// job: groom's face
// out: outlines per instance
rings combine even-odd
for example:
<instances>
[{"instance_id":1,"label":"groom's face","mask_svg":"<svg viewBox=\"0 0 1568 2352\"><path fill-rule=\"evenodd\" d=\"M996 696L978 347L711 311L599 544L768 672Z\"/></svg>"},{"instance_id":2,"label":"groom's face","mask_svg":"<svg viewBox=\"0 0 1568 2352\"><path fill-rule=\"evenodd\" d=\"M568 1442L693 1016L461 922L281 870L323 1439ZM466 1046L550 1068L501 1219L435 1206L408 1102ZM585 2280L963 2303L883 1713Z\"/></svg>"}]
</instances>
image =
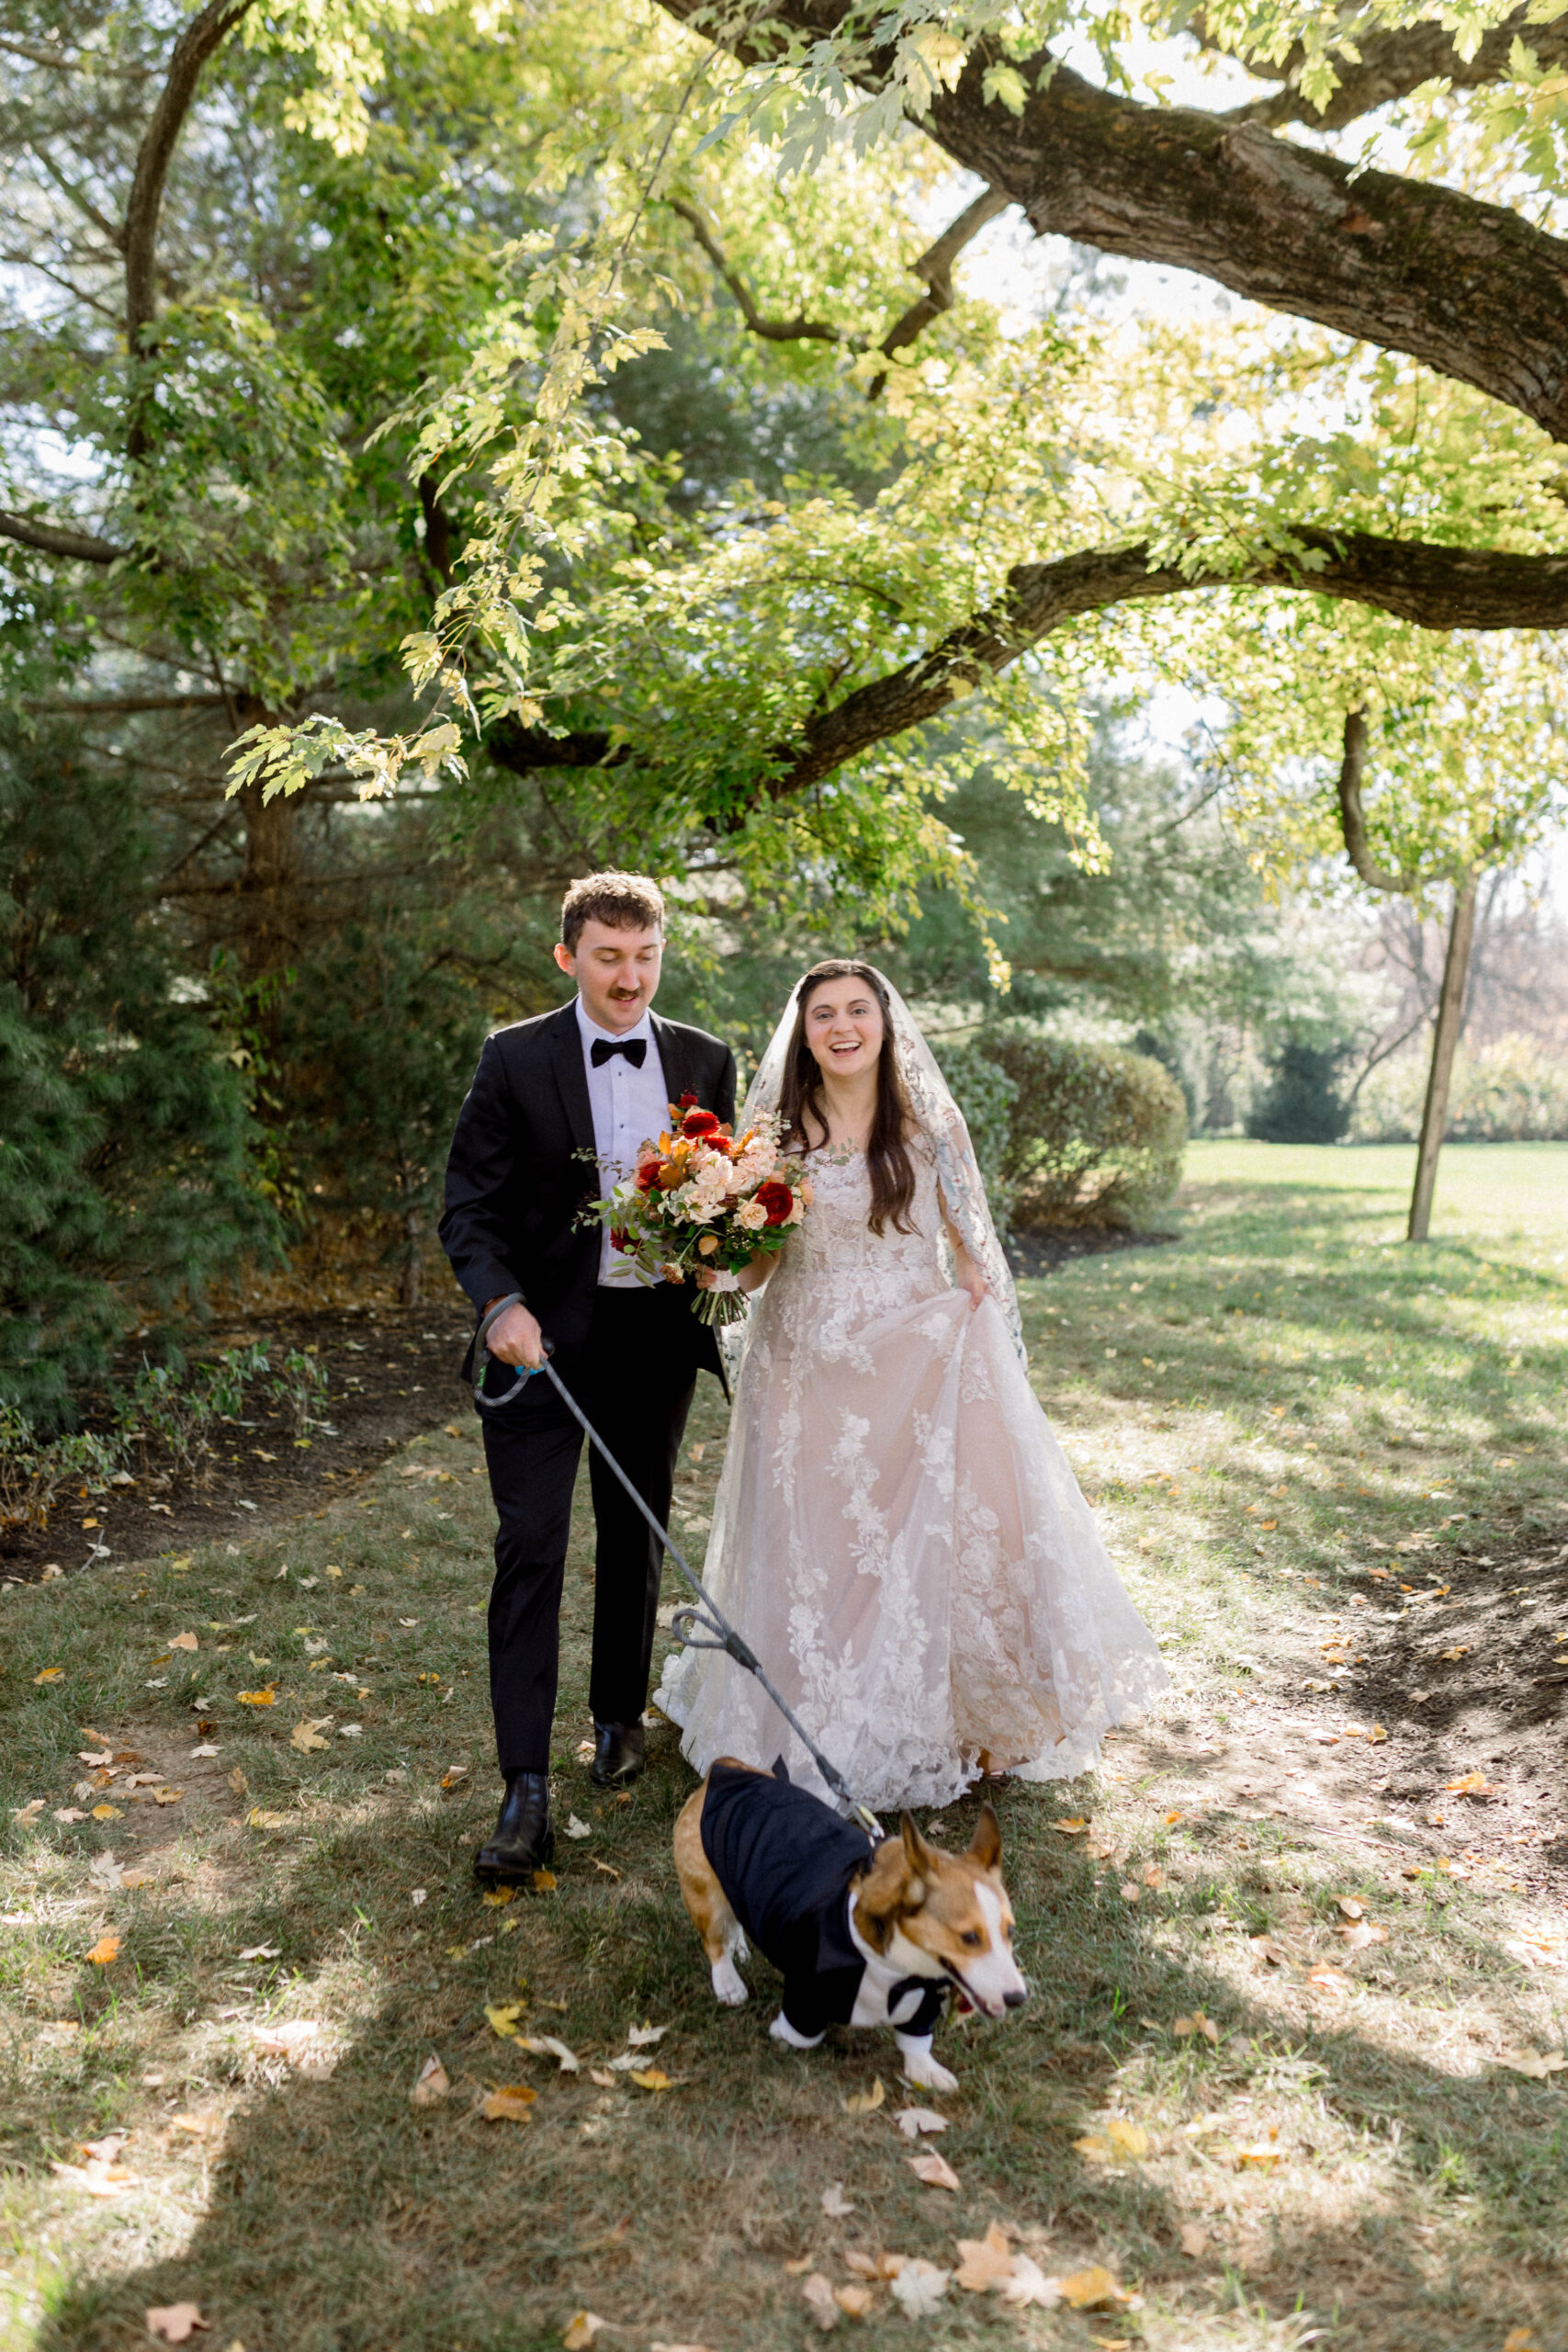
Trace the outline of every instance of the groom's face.
<instances>
[{"instance_id":1,"label":"groom's face","mask_svg":"<svg viewBox=\"0 0 1568 2352\"><path fill-rule=\"evenodd\" d=\"M554 951L558 968L574 978L589 1016L602 1028L617 1035L632 1029L650 1006L659 983L663 941L658 929L622 929L591 919L585 922L574 951L558 943Z\"/></svg>"}]
</instances>

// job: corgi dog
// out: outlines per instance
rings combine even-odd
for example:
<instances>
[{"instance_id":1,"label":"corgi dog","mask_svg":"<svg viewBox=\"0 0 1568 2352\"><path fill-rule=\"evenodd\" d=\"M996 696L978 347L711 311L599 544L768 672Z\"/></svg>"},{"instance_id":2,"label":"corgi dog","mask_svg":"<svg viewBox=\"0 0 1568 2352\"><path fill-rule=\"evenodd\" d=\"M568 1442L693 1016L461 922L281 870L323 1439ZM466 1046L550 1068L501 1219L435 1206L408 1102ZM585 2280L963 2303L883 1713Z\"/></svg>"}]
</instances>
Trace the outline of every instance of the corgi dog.
<instances>
[{"instance_id":1,"label":"corgi dog","mask_svg":"<svg viewBox=\"0 0 1568 2352\"><path fill-rule=\"evenodd\" d=\"M1000 1834L995 1812L985 1804L968 1851L953 1855L931 1844L904 1812L900 1835L874 1846L864 1831L790 1780L781 1758L772 1772L723 1758L683 1807L674 1828L674 1859L683 1900L703 1943L716 1998L727 2006L741 2006L749 1995L737 1965L753 1943L784 1975L782 2007L770 2028L772 2037L798 2051L817 2047L829 2023L892 2027L909 2082L934 2091L953 2091L957 2078L932 2055L932 2034L950 1995L988 2017L1000 2018L1023 2005L1029 1991L1012 1954L1013 1911L999 1871Z\"/></svg>"}]
</instances>

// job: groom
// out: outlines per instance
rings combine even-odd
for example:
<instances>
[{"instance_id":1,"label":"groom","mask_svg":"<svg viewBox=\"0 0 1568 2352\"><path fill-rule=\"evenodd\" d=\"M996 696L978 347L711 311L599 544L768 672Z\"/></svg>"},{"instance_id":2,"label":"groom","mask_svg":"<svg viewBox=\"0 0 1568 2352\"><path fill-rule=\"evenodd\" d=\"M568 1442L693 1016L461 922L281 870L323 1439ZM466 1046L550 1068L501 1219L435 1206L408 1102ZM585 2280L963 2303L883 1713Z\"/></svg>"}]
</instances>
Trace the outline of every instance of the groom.
<instances>
[{"instance_id":1,"label":"groom","mask_svg":"<svg viewBox=\"0 0 1568 2352\"><path fill-rule=\"evenodd\" d=\"M670 1125L670 1105L688 1092L727 1124L733 1118L736 1072L732 1052L712 1035L652 1015L663 947L664 899L648 877L607 871L573 882L564 898L556 962L579 990L564 1009L499 1030L487 1039L451 1143L440 1236L457 1279L480 1316L502 1296L522 1294L491 1328L488 1347L498 1366L539 1365L548 1338L556 1370L661 1523L667 1524L678 1452L699 1368L721 1370L714 1333L693 1314L688 1288L642 1285L610 1249L608 1228L577 1225L578 1210L631 1171L638 1144ZM480 1417L498 1527L489 1621L491 1688L504 1796L495 1831L475 1858L480 1879L515 1881L548 1861L553 1851L547 1773L558 1667L558 1620L581 1430L548 1381L538 1377L513 1402ZM646 1702L661 1566L661 1548L594 1449L590 1472L597 1538L590 1702L596 1734L591 1779L600 1788L626 1786L643 1770ZM513 1377L492 1367L488 1385L502 1394Z\"/></svg>"}]
</instances>

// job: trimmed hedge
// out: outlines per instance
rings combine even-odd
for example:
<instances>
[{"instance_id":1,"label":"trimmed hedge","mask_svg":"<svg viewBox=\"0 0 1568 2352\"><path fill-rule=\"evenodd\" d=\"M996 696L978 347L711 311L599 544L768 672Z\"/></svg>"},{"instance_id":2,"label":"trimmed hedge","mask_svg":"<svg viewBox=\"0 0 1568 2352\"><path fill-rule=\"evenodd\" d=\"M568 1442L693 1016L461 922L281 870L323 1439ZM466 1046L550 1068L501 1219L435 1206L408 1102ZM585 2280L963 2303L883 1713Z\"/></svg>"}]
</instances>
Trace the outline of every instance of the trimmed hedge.
<instances>
[{"instance_id":1,"label":"trimmed hedge","mask_svg":"<svg viewBox=\"0 0 1568 2352\"><path fill-rule=\"evenodd\" d=\"M1186 1105L1179 1087L1160 1063L1129 1050L998 1030L978 1036L976 1047L1010 1078L1017 1091L1009 1109L1009 1133L998 1172L1011 1195L1012 1223L1020 1224L1126 1226L1167 1202L1180 1180L1187 1131Z\"/></svg>"}]
</instances>

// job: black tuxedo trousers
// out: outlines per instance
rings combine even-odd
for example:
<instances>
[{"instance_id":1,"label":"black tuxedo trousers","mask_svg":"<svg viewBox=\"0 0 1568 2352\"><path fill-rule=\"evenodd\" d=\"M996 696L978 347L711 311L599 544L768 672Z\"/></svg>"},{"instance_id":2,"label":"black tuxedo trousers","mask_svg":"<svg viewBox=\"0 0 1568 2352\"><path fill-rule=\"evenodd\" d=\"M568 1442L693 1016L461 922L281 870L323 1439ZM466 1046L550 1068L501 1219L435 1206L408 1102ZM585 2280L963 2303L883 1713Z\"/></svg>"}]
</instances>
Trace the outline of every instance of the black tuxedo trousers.
<instances>
[{"instance_id":1,"label":"black tuxedo trousers","mask_svg":"<svg viewBox=\"0 0 1568 2352\"><path fill-rule=\"evenodd\" d=\"M484 1444L497 1517L496 1571L489 1609L491 1691L501 1773L547 1770L558 1672L558 1626L574 1483L584 1439L552 1385L542 1374L512 1404L483 1414ZM563 1381L662 1525L667 1525L678 1454L695 1384L696 1356L684 1325L696 1326L686 1292L599 1289L585 1346L560 1368ZM589 1704L597 1723L637 1724L646 1704L662 1566L662 1548L601 1457L591 1447L590 1479L596 1531L595 1583Z\"/></svg>"}]
</instances>

